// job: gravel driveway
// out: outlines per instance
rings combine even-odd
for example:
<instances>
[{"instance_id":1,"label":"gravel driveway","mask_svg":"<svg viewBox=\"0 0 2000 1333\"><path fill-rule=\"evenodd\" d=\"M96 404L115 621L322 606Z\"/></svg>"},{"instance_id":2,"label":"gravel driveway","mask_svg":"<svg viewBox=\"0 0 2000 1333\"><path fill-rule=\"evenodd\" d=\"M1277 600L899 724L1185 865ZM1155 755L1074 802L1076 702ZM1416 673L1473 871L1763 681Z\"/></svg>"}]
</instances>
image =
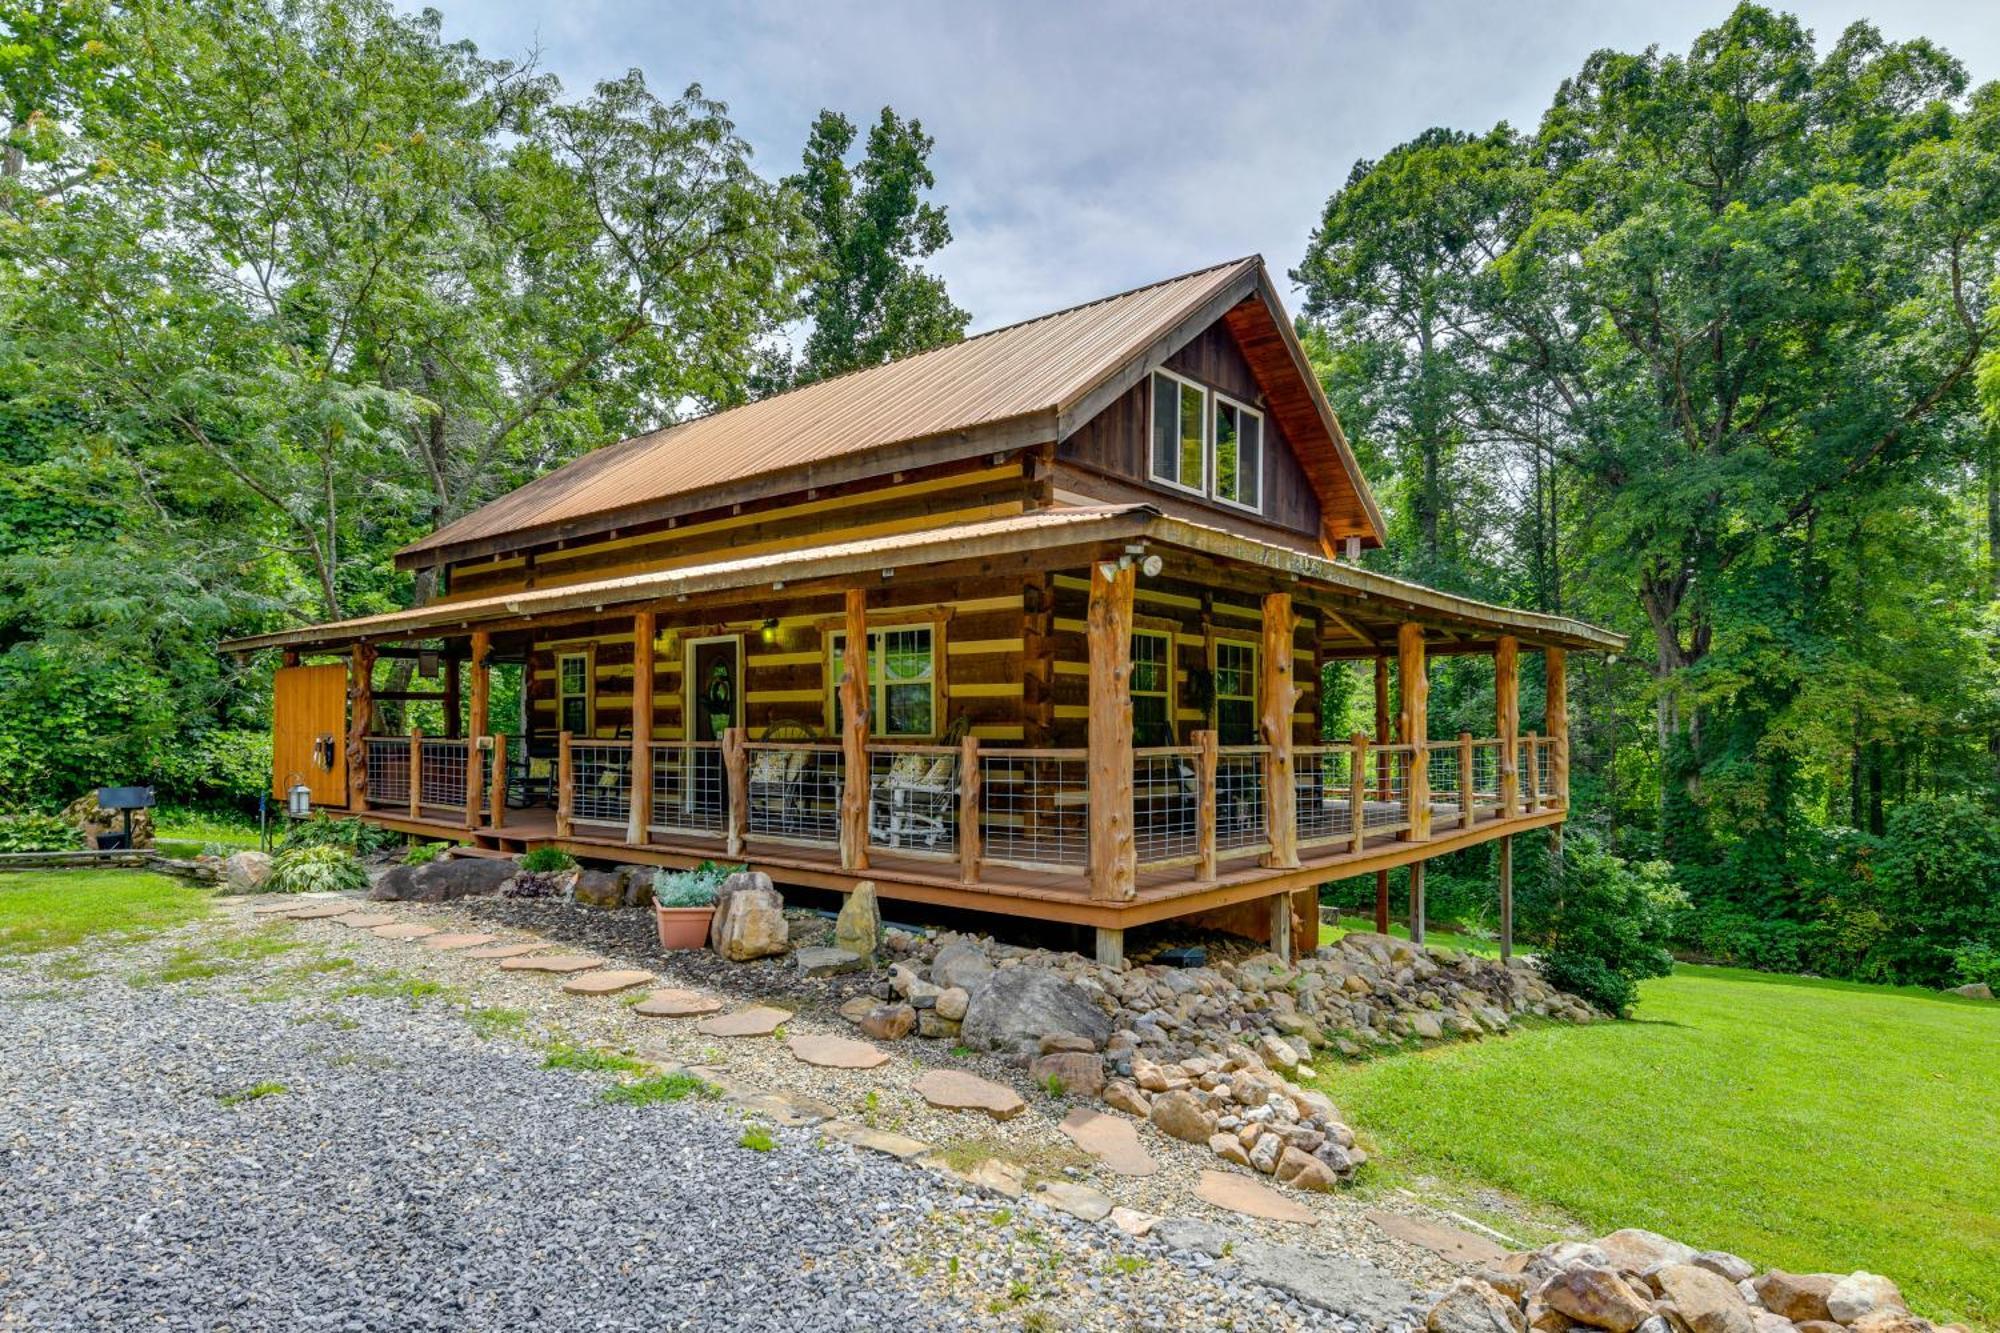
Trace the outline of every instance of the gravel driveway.
<instances>
[{"instance_id":1,"label":"gravel driveway","mask_svg":"<svg viewBox=\"0 0 2000 1333\"><path fill-rule=\"evenodd\" d=\"M537 1046L479 1032L458 1003L408 992L325 943L287 936L267 954L224 947L207 976L202 962L221 944L285 931L220 918L137 945L34 956L0 972L0 1329L789 1329L1360 1327L1360 1323L1245 1279L1236 1264L1077 1222L1029 1200L1002 1206L929 1171L818 1139L812 1130L774 1129L770 1152L739 1146L747 1114L723 1102L606 1105L610 1075L546 1069Z\"/></svg>"}]
</instances>

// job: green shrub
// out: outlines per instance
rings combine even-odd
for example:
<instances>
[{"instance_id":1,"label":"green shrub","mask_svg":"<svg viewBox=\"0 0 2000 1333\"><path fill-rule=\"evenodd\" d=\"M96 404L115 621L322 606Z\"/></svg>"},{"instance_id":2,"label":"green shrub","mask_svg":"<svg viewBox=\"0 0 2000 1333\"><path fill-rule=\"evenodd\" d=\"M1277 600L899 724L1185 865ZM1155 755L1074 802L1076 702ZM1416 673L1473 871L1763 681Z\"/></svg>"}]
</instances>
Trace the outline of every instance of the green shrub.
<instances>
[{"instance_id":1,"label":"green shrub","mask_svg":"<svg viewBox=\"0 0 2000 1333\"><path fill-rule=\"evenodd\" d=\"M545 846L535 848L521 857L520 864L522 871L530 873L546 873L567 871L576 867L578 863L572 855L557 847Z\"/></svg>"},{"instance_id":2,"label":"green shrub","mask_svg":"<svg viewBox=\"0 0 2000 1333\"><path fill-rule=\"evenodd\" d=\"M746 867L722 865L711 861L705 861L693 869L681 871L656 871L653 883L655 905L669 908L686 908L708 906L715 904L721 885L732 875L740 872Z\"/></svg>"},{"instance_id":3,"label":"green shrub","mask_svg":"<svg viewBox=\"0 0 2000 1333\"><path fill-rule=\"evenodd\" d=\"M305 820L294 823L287 832L281 844L283 850L321 846L337 847L358 856L392 847L403 835L356 819L332 817L322 810Z\"/></svg>"},{"instance_id":4,"label":"green shrub","mask_svg":"<svg viewBox=\"0 0 2000 1333\"><path fill-rule=\"evenodd\" d=\"M1636 999L1638 981L1671 973L1673 961L1666 946L1688 904L1665 862L1628 862L1607 850L1597 838L1582 829L1566 832L1561 859L1549 858L1548 871L1519 905L1526 933L1539 943L1542 970L1553 984L1613 1014L1624 1016Z\"/></svg>"},{"instance_id":5,"label":"green shrub","mask_svg":"<svg viewBox=\"0 0 2000 1333\"><path fill-rule=\"evenodd\" d=\"M1878 974L1900 982L1935 986L1953 977L1958 952L1968 943L2000 949L2000 861L2000 819L1964 796L1908 798L1890 813L1885 833L1871 863L1875 904L1896 930L1881 940L1875 954Z\"/></svg>"},{"instance_id":6,"label":"green shrub","mask_svg":"<svg viewBox=\"0 0 2000 1333\"><path fill-rule=\"evenodd\" d=\"M405 864L414 866L428 864L438 860L451 845L443 842L420 842L406 849L403 859Z\"/></svg>"},{"instance_id":7,"label":"green shrub","mask_svg":"<svg viewBox=\"0 0 2000 1333\"><path fill-rule=\"evenodd\" d=\"M50 852L76 850L82 847L83 841L81 831L57 816L28 813L0 817L0 853Z\"/></svg>"},{"instance_id":8,"label":"green shrub","mask_svg":"<svg viewBox=\"0 0 2000 1333\"><path fill-rule=\"evenodd\" d=\"M367 873L352 853L334 844L312 844L285 849L274 860L267 888L271 892L292 893L364 890L370 885Z\"/></svg>"},{"instance_id":9,"label":"green shrub","mask_svg":"<svg viewBox=\"0 0 2000 1333\"><path fill-rule=\"evenodd\" d=\"M1984 983L2000 992L2000 948L1981 941L1963 940L1953 952L1953 977L1956 985Z\"/></svg>"}]
</instances>

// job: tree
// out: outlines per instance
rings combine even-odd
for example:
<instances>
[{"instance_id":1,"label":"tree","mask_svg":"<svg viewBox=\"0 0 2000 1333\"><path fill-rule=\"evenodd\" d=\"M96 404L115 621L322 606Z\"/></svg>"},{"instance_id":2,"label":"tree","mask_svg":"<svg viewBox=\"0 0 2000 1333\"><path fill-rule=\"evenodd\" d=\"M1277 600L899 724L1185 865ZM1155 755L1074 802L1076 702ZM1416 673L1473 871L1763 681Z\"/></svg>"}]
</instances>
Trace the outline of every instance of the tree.
<instances>
[{"instance_id":1,"label":"tree","mask_svg":"<svg viewBox=\"0 0 2000 1333\"><path fill-rule=\"evenodd\" d=\"M919 265L951 240L944 208L922 197L937 184L928 163L933 143L915 119L904 121L886 106L869 135L865 155L856 167L847 162L857 133L854 124L833 110L822 111L809 133L802 172L784 182L800 197L812 234L816 257L802 303L812 325L796 365L775 363L767 370L766 389L809 382L960 340L970 315L951 301L942 280Z\"/></svg>"}]
</instances>

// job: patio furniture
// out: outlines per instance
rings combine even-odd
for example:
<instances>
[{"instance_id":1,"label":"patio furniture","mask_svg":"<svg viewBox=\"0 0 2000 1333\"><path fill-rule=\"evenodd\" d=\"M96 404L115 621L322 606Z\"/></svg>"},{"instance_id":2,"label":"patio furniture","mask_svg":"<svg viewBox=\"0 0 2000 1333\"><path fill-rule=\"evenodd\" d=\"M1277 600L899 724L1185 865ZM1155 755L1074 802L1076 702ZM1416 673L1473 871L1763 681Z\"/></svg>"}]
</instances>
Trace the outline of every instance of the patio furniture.
<instances>
[{"instance_id":1,"label":"patio furniture","mask_svg":"<svg viewBox=\"0 0 2000 1333\"><path fill-rule=\"evenodd\" d=\"M938 850L943 843L948 848L954 840L960 778L957 754L928 747L894 757L886 773L872 780L869 819L871 839L884 847ZM939 747L957 747L970 729L970 718L960 717L949 726L938 742Z\"/></svg>"}]
</instances>

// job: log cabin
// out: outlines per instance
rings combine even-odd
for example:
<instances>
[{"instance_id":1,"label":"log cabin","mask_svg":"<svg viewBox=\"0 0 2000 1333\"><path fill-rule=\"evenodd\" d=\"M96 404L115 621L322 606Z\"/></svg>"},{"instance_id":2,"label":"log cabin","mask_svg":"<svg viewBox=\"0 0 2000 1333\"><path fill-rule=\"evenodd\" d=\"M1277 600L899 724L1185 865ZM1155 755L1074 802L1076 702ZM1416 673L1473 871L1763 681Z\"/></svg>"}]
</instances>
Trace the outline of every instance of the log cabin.
<instances>
[{"instance_id":1,"label":"log cabin","mask_svg":"<svg viewBox=\"0 0 2000 1333\"><path fill-rule=\"evenodd\" d=\"M582 857L683 867L711 858L744 862L786 884L841 891L869 878L886 900L1067 923L1093 931L1099 958L1119 959L1127 929L1186 917L1256 936L1287 955L1315 944L1320 884L1372 873L1385 920L1389 868L1410 865L1412 928L1421 938L1424 861L1497 838L1505 939L1512 835L1561 823L1569 800L1565 653L1622 649L1617 634L1564 617L1487 604L1363 569L1358 554L1383 543L1383 518L1258 256L1184 275L598 448L402 549L399 567L435 570L437 596L412 609L234 639L227 650L281 652L274 688L274 792L308 786L313 804L406 832L512 851L553 844ZM1427 715L1426 662L1442 654L1489 654L1498 682L1492 735L1435 736ZM1319 696L1325 666L1342 661L1374 665L1374 732L1323 736ZM1517 679L1523 650L1544 655L1547 711L1538 731L1520 732ZM443 734L386 733L378 718L389 698L439 700ZM384 666L417 656L437 690L384 689ZM518 716L492 716L492 672L519 672Z\"/></svg>"}]
</instances>

